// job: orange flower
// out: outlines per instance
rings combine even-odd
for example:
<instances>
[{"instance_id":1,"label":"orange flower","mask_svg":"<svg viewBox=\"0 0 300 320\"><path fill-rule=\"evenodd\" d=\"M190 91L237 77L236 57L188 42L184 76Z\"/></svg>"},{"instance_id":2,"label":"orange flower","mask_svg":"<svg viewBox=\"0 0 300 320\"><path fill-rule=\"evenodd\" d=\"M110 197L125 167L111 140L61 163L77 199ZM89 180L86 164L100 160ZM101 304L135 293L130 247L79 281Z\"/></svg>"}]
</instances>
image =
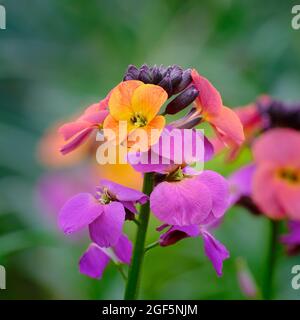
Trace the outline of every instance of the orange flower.
<instances>
[{"instance_id":1,"label":"orange flower","mask_svg":"<svg viewBox=\"0 0 300 320\"><path fill-rule=\"evenodd\" d=\"M110 113L106 118L103 124L103 128L113 130L116 136L116 142L121 143L127 139L128 146L135 140L131 139L140 135L140 130L144 130L148 140L147 146L140 145L140 151L146 151L152 145L157 142L161 132L165 125L165 118L161 115L157 115L161 107L168 98L167 92L159 86L150 84L144 84L142 81L131 80L122 82L112 90L108 104ZM120 121L124 121L126 124L126 132L124 135L120 130ZM155 134L151 133L151 129L156 129Z\"/></svg>"}]
</instances>

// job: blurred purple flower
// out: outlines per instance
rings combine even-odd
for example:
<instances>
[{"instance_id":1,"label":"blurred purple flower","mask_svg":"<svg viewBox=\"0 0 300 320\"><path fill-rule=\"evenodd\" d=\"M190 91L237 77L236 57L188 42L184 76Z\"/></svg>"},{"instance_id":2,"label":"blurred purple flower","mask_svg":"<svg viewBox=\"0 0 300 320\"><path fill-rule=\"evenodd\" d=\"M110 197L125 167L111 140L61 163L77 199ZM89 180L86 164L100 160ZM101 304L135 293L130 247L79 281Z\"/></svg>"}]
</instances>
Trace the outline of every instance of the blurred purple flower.
<instances>
[{"instance_id":1,"label":"blurred purple flower","mask_svg":"<svg viewBox=\"0 0 300 320\"><path fill-rule=\"evenodd\" d=\"M116 245L121 235L124 222L126 217L126 209L133 214L136 213L135 203L143 204L148 201L148 197L139 191L121 185L108 180L100 180L100 186L97 187L95 195L88 193L81 193L74 196L64 205L59 214L59 225L65 234L70 234L80 230L89 225L90 236L93 241L101 247L108 247Z\"/></svg>"},{"instance_id":2,"label":"blurred purple flower","mask_svg":"<svg viewBox=\"0 0 300 320\"><path fill-rule=\"evenodd\" d=\"M281 242L286 245L287 250L288 254L292 255L296 254L300 252L300 222L298 221L289 221L288 223L289 233L281 237Z\"/></svg>"},{"instance_id":3,"label":"blurred purple flower","mask_svg":"<svg viewBox=\"0 0 300 320\"><path fill-rule=\"evenodd\" d=\"M81 273L86 275L92 278L100 279L106 267L111 260L116 263L120 263L129 264L131 259L132 251L132 244L125 235L121 235L116 245L110 248L103 248L99 246L95 243L91 243L88 248L86 252L81 256L79 263L79 269Z\"/></svg>"}]
</instances>

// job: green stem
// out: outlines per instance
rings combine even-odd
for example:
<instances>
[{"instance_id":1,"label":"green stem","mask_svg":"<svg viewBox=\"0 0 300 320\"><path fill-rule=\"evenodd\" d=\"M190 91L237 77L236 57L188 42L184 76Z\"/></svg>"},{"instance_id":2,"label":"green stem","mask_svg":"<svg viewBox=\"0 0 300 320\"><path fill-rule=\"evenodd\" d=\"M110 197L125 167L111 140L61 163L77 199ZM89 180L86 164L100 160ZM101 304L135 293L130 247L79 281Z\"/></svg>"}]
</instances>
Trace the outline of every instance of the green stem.
<instances>
[{"instance_id":1,"label":"green stem","mask_svg":"<svg viewBox=\"0 0 300 320\"><path fill-rule=\"evenodd\" d=\"M268 300L272 299L273 295L274 276L276 263L277 260L278 238L280 226L280 223L277 221L270 220L270 237L266 264L264 281L263 288L263 298L267 300Z\"/></svg>"},{"instance_id":2,"label":"green stem","mask_svg":"<svg viewBox=\"0 0 300 320\"><path fill-rule=\"evenodd\" d=\"M158 243L160 242L156 241L150 244L145 247L145 252L146 252L151 249L158 246L160 244Z\"/></svg>"},{"instance_id":3,"label":"green stem","mask_svg":"<svg viewBox=\"0 0 300 320\"><path fill-rule=\"evenodd\" d=\"M149 202L148 202L141 206L139 215L138 216L138 224L136 237L133 252L132 261L129 269L127 285L126 286L124 300L132 300L137 299L140 280L145 250L145 245L146 235L148 224L150 212L150 206ZM146 173L144 176L143 192L149 196L153 189L153 175L150 173Z\"/></svg>"}]
</instances>

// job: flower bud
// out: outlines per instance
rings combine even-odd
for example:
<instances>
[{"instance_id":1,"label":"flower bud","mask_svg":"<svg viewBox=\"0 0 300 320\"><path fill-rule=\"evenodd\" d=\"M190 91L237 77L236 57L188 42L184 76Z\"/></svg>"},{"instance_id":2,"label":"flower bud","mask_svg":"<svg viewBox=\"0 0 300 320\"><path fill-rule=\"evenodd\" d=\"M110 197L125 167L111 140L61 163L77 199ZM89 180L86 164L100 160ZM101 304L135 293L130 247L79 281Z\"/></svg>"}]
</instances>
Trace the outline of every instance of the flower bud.
<instances>
[{"instance_id":1,"label":"flower bud","mask_svg":"<svg viewBox=\"0 0 300 320\"><path fill-rule=\"evenodd\" d=\"M194 86L190 86L181 93L167 105L166 110L166 114L175 114L179 112L191 104L196 98L199 94L199 92Z\"/></svg>"}]
</instances>

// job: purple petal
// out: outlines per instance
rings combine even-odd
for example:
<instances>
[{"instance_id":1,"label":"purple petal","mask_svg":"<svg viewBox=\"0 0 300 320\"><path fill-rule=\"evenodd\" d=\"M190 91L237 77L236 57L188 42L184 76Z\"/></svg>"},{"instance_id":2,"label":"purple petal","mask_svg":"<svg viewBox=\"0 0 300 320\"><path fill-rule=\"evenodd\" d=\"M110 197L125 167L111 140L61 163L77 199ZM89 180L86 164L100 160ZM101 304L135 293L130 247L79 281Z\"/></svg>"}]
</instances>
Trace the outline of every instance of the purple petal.
<instances>
[{"instance_id":1,"label":"purple petal","mask_svg":"<svg viewBox=\"0 0 300 320\"><path fill-rule=\"evenodd\" d=\"M254 164L250 164L241 168L232 174L228 179L229 184L230 188L230 198L229 202L231 206L235 204L240 198L242 196L251 196L252 188L252 178L256 167Z\"/></svg>"},{"instance_id":2,"label":"purple petal","mask_svg":"<svg viewBox=\"0 0 300 320\"><path fill-rule=\"evenodd\" d=\"M78 231L91 223L98 217L102 214L103 210L103 206L89 193L80 193L69 200L63 207L60 211L58 219L59 227L65 234L69 234Z\"/></svg>"},{"instance_id":3,"label":"purple petal","mask_svg":"<svg viewBox=\"0 0 300 320\"><path fill-rule=\"evenodd\" d=\"M160 236L160 238L159 242L160 246L168 246L176 243L182 239L189 237L194 237L199 236L200 232L199 226L192 225L190 226L182 226L184 227L177 226L173 226L166 232Z\"/></svg>"},{"instance_id":4,"label":"purple petal","mask_svg":"<svg viewBox=\"0 0 300 320\"><path fill-rule=\"evenodd\" d=\"M134 204L134 202L130 201L122 201L121 204L122 202L123 206L131 212L135 214L137 213L137 210Z\"/></svg>"},{"instance_id":5,"label":"purple petal","mask_svg":"<svg viewBox=\"0 0 300 320\"><path fill-rule=\"evenodd\" d=\"M95 278L100 279L102 276L103 272L105 269L110 260L110 259L96 244L92 243L88 248L87 250L80 259L79 263L79 267L80 273L84 274L92 278Z\"/></svg>"},{"instance_id":6,"label":"purple petal","mask_svg":"<svg viewBox=\"0 0 300 320\"><path fill-rule=\"evenodd\" d=\"M213 145L209 140L209 139L204 136L204 160L205 162L211 160L214 155L214 149Z\"/></svg>"},{"instance_id":7,"label":"purple petal","mask_svg":"<svg viewBox=\"0 0 300 320\"><path fill-rule=\"evenodd\" d=\"M207 187L208 187L211 193L212 201L212 212L215 217L219 218L223 216L228 207L229 201L229 186L227 180L223 177L214 171L206 170L201 173L201 174L197 176L197 179L203 183Z\"/></svg>"},{"instance_id":8,"label":"purple petal","mask_svg":"<svg viewBox=\"0 0 300 320\"><path fill-rule=\"evenodd\" d=\"M281 242L288 245L300 245L300 222L298 221L289 221L288 225L289 231L289 233L281 237Z\"/></svg>"},{"instance_id":9,"label":"purple petal","mask_svg":"<svg viewBox=\"0 0 300 320\"><path fill-rule=\"evenodd\" d=\"M148 196L137 190L130 188L126 187L122 185L109 180L103 179L100 182L100 188L104 188L105 187L120 201L128 201L137 202L141 204L145 204L148 200Z\"/></svg>"},{"instance_id":10,"label":"purple petal","mask_svg":"<svg viewBox=\"0 0 300 320\"><path fill-rule=\"evenodd\" d=\"M116 245L122 233L122 230L125 219L125 211L123 206L121 203L113 201L113 202L103 206L104 211L103 214L92 223L91 223L89 227L91 239L97 244L101 247L110 247Z\"/></svg>"},{"instance_id":11,"label":"purple petal","mask_svg":"<svg viewBox=\"0 0 300 320\"><path fill-rule=\"evenodd\" d=\"M230 255L228 251L225 246L216 239L208 232L206 230L202 230L201 234L204 241L204 250L206 255L210 260L212 262L213 266L216 271L217 275L220 276L222 275L223 261L228 258L229 258Z\"/></svg>"},{"instance_id":12,"label":"purple petal","mask_svg":"<svg viewBox=\"0 0 300 320\"><path fill-rule=\"evenodd\" d=\"M212 207L212 199L210 190L195 176L191 178L184 178L183 180L176 182L162 182L156 186L150 196L150 202L151 210L158 219L168 224L182 226L200 224L204 221L211 211Z\"/></svg>"},{"instance_id":13,"label":"purple petal","mask_svg":"<svg viewBox=\"0 0 300 320\"><path fill-rule=\"evenodd\" d=\"M118 242L117 243L113 248L115 254L120 262L127 264L130 264L132 253L132 251L133 247L131 242L127 237L126 235L121 235Z\"/></svg>"}]
</instances>

